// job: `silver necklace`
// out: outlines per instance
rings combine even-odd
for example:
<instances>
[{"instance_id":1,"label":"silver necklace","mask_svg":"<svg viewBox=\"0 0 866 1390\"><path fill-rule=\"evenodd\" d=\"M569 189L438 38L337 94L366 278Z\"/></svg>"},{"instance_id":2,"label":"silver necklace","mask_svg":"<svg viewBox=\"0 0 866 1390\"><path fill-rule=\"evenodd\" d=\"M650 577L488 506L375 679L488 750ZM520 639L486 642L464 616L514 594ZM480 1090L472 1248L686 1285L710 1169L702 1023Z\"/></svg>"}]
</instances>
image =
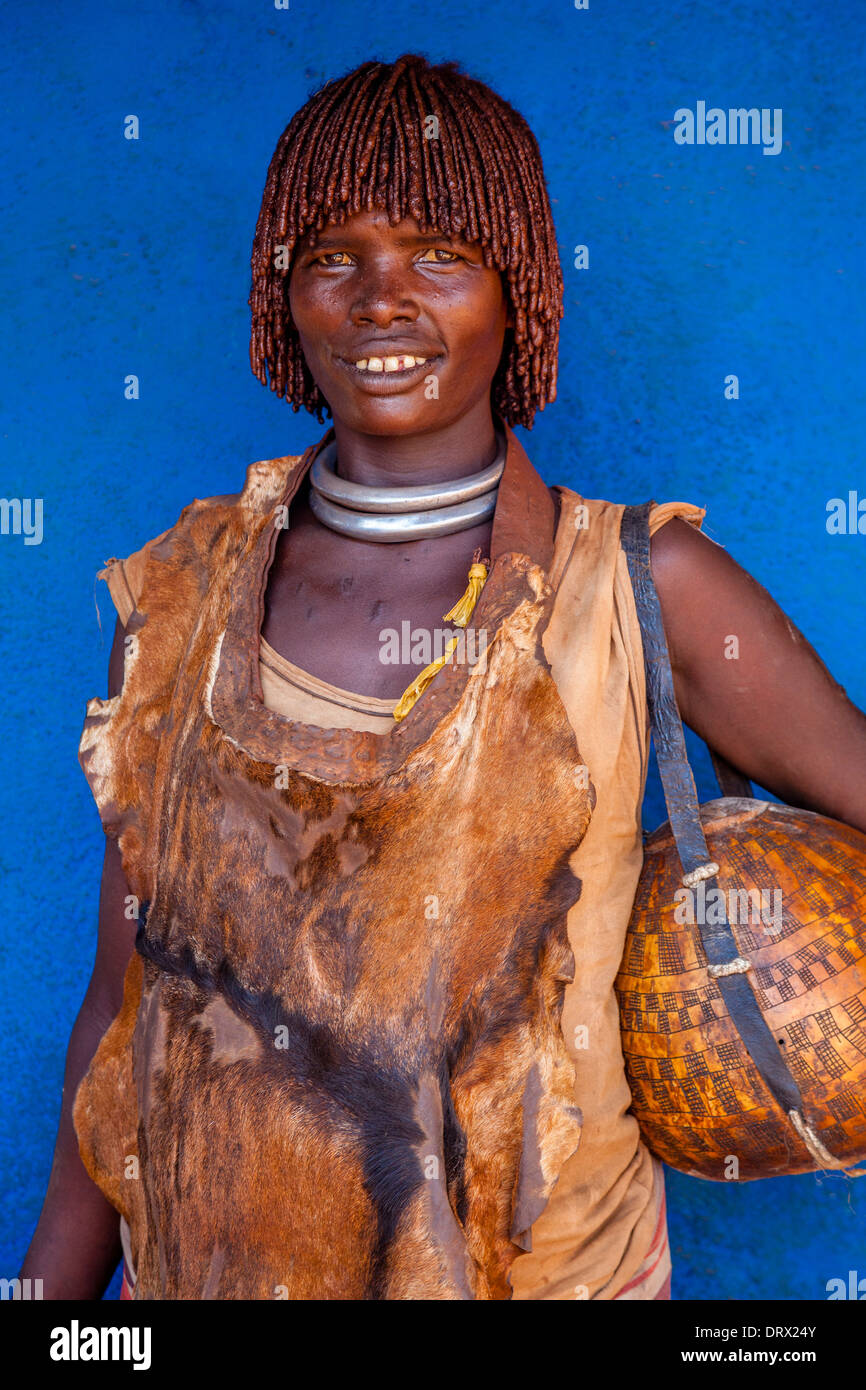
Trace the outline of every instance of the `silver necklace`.
<instances>
[{"instance_id":1,"label":"silver necklace","mask_svg":"<svg viewBox=\"0 0 866 1390\"><path fill-rule=\"evenodd\" d=\"M400 487L381 487L358 484L338 476L335 471L336 441L332 442L316 456L310 471L310 508L320 522L341 534L360 539L393 543L457 533L488 520L495 511L499 482L504 470L507 446L504 436L497 430L499 449L496 460L489 466L471 475L441 484Z\"/></svg>"}]
</instances>

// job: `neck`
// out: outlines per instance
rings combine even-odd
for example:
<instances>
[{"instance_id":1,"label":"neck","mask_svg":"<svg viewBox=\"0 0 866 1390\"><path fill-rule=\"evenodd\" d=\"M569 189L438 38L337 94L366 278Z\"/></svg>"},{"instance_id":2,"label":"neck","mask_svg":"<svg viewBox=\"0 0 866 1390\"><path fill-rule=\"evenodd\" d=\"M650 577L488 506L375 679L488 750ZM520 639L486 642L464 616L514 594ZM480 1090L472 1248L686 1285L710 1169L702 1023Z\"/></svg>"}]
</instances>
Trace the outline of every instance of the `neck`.
<instances>
[{"instance_id":1,"label":"neck","mask_svg":"<svg viewBox=\"0 0 866 1390\"><path fill-rule=\"evenodd\" d=\"M337 471L340 477L356 483L372 486L397 486L431 484L446 482L477 472L493 463L497 456L498 447L489 399L480 402L463 416L438 429L433 428L410 434L369 434L356 430L335 417L333 425L337 452Z\"/></svg>"}]
</instances>

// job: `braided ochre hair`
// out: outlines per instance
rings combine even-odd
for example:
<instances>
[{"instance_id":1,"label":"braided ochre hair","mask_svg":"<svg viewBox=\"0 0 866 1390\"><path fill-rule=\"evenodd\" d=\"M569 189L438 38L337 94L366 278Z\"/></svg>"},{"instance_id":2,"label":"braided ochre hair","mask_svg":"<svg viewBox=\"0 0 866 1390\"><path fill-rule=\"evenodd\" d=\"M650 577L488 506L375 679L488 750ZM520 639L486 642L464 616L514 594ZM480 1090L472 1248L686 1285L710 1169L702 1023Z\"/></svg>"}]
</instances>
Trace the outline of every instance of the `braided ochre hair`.
<instances>
[{"instance_id":1,"label":"braided ochre hair","mask_svg":"<svg viewBox=\"0 0 866 1390\"><path fill-rule=\"evenodd\" d=\"M269 169L252 249L251 332L250 359L255 376L298 410L303 405L321 422L327 405L308 370L289 310L288 283L295 246L306 233L365 210L384 210L392 224L413 216L424 233L435 232L481 244L484 262L501 273L513 316L492 388L492 405L507 422L531 427L535 411L555 399L559 324L562 314L562 277L551 210L537 141L523 117L489 87L461 72L455 62L433 65L419 54L404 54L390 64L372 60L319 89L298 111L278 141Z\"/></svg>"}]
</instances>

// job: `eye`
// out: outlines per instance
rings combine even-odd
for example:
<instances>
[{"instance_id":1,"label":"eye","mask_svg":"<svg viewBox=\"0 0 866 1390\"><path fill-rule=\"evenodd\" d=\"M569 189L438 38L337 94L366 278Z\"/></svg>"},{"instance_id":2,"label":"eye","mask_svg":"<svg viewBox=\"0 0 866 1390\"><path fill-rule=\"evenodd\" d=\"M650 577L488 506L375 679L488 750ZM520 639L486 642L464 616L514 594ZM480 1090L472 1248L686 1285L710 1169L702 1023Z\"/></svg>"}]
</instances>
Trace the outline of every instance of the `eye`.
<instances>
[{"instance_id":1,"label":"eye","mask_svg":"<svg viewBox=\"0 0 866 1390\"><path fill-rule=\"evenodd\" d=\"M434 264L452 264L462 259L457 253L449 249L436 247L431 247L424 251L419 259L423 261L430 254L434 259L427 262ZM438 259L440 258L449 258L447 259Z\"/></svg>"},{"instance_id":2,"label":"eye","mask_svg":"<svg viewBox=\"0 0 866 1390\"><path fill-rule=\"evenodd\" d=\"M351 264L351 260L347 253L340 251L322 253L315 257L315 263L330 266L339 266Z\"/></svg>"}]
</instances>

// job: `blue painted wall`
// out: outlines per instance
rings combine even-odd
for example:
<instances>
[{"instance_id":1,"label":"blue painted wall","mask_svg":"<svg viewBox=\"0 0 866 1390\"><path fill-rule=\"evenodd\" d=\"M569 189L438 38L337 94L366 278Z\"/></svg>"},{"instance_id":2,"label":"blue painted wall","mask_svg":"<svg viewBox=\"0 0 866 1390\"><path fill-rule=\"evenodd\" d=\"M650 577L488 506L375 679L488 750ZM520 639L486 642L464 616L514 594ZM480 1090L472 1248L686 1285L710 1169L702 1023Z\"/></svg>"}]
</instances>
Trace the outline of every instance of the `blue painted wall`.
<instances>
[{"instance_id":1,"label":"blue painted wall","mask_svg":"<svg viewBox=\"0 0 866 1390\"><path fill-rule=\"evenodd\" d=\"M300 450L321 433L312 417L295 415L254 380L247 365L249 252L264 176L278 133L313 88L366 58L419 49L435 60L453 58L498 89L529 118L544 154L567 282L559 399L523 439L545 478L617 500L688 498L709 508L706 529L768 586L860 706L866 705L863 647L866 536L828 536L826 500L866 486L862 455L864 412L862 4L846 0L827 8L786 3L675 3L673 10L631 0L487 5L292 0L288 12L248 0L8 4L0 19L4 73L4 307L2 495L44 499L44 538L38 546L0 535L2 673L7 765L0 794L4 870L0 1274L13 1274L36 1219L49 1168L66 1040L92 964L103 834L75 756L87 697L103 693L114 610L100 584L101 631L94 605L94 573L108 555L126 554L172 523L191 497L237 490L249 461ZM842 1179L805 1177L729 1188L669 1175L676 1298L823 1298L827 1279L866 1266L865 1197ZM777 157L757 147L676 145L673 112L697 104L782 108L784 145ZM702 796L715 794L707 759L692 739ZM142 123L137 144L122 139L122 119L134 112ZM656 783L648 790L647 824L664 818ZM141 377L141 400L123 400L125 374ZM573 270L572 247L590 246L590 270ZM724 377L739 375L740 400L724 400Z\"/></svg>"}]
</instances>

